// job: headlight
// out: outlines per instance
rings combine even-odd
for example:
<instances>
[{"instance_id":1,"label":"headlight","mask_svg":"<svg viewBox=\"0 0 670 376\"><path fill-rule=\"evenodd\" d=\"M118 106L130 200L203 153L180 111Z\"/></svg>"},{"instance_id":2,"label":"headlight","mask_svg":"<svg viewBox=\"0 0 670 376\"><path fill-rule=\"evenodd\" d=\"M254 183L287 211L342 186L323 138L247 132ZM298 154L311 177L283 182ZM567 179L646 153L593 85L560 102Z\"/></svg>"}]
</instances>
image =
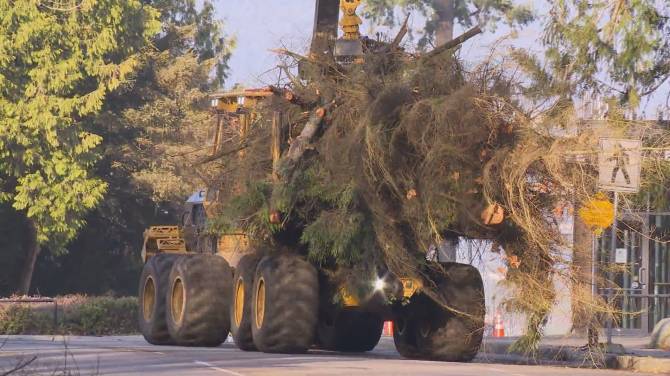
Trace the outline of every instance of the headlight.
<instances>
[{"instance_id":1,"label":"headlight","mask_svg":"<svg viewBox=\"0 0 670 376\"><path fill-rule=\"evenodd\" d=\"M377 278L374 283L374 287L375 291L383 291L385 287L385 283L383 279Z\"/></svg>"}]
</instances>

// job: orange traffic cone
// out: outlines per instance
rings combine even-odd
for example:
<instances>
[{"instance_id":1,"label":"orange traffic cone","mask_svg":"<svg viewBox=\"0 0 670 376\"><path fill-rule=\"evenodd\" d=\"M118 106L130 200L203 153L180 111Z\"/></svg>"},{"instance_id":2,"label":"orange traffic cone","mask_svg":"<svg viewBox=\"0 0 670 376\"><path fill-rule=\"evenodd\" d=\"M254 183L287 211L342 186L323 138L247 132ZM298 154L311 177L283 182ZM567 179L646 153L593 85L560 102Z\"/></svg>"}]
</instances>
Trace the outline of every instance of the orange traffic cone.
<instances>
[{"instance_id":1,"label":"orange traffic cone","mask_svg":"<svg viewBox=\"0 0 670 376\"><path fill-rule=\"evenodd\" d=\"M501 316L499 312L496 312L494 322L493 337L504 337L505 333L503 321Z\"/></svg>"},{"instance_id":2,"label":"orange traffic cone","mask_svg":"<svg viewBox=\"0 0 670 376\"><path fill-rule=\"evenodd\" d=\"M393 321L386 321L384 322L383 331L383 335L386 336L393 336Z\"/></svg>"}]
</instances>

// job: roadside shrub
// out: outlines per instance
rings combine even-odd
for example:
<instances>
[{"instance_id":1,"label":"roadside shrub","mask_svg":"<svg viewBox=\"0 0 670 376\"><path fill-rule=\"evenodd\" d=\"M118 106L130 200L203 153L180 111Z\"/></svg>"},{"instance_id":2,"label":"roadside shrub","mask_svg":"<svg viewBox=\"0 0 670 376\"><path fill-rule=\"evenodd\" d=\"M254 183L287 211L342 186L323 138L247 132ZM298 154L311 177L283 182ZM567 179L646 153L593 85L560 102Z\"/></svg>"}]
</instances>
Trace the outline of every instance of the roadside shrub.
<instances>
[{"instance_id":1,"label":"roadside shrub","mask_svg":"<svg viewBox=\"0 0 670 376\"><path fill-rule=\"evenodd\" d=\"M11 335L15 335L26 334L30 335L43 334L52 334L55 332L53 316L42 312L36 311L24 305L13 305L5 309L0 309L0 334Z\"/></svg>"},{"instance_id":2,"label":"roadside shrub","mask_svg":"<svg viewBox=\"0 0 670 376\"><path fill-rule=\"evenodd\" d=\"M138 332L137 323L137 299L129 297L120 298L104 297L94 297L89 299L78 305L66 308L61 326L64 332L68 334L83 335L114 335L133 334Z\"/></svg>"},{"instance_id":3,"label":"roadside shrub","mask_svg":"<svg viewBox=\"0 0 670 376\"><path fill-rule=\"evenodd\" d=\"M90 297L78 295L55 298L58 303L57 322L54 326L53 311L53 306L46 304L10 304L0 305L0 334L9 335L36 335L40 334L91 335L99 336L108 335L125 335L138 333L137 320L137 300L133 297L116 298L112 297Z\"/></svg>"}]
</instances>

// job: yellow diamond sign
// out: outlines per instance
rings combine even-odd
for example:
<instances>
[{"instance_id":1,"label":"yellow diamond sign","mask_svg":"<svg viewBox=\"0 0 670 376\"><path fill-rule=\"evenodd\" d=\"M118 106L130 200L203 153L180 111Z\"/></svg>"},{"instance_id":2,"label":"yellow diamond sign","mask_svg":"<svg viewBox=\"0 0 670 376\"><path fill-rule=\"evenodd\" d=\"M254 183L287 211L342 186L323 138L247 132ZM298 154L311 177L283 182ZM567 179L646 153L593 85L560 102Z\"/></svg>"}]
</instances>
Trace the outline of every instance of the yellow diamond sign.
<instances>
[{"instance_id":1,"label":"yellow diamond sign","mask_svg":"<svg viewBox=\"0 0 670 376\"><path fill-rule=\"evenodd\" d=\"M588 225L596 235L600 235L604 230L612 225L614 220L614 206L608 199L606 195L602 193L598 193L595 197L587 201L578 211L580 217L586 225Z\"/></svg>"}]
</instances>

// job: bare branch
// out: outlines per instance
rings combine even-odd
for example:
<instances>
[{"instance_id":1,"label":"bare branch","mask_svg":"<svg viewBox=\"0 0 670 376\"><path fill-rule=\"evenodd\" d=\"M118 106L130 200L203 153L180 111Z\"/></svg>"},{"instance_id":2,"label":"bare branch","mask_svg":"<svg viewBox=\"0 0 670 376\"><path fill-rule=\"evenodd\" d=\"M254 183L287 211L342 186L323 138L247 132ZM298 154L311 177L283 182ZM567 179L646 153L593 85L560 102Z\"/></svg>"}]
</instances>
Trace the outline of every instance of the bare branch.
<instances>
[{"instance_id":1,"label":"bare branch","mask_svg":"<svg viewBox=\"0 0 670 376\"><path fill-rule=\"evenodd\" d=\"M390 46L390 49L393 49L398 48L403 39L408 32L409 31L408 24L409 18L409 14L408 14L402 26Z\"/></svg>"},{"instance_id":2,"label":"bare branch","mask_svg":"<svg viewBox=\"0 0 670 376\"><path fill-rule=\"evenodd\" d=\"M25 361L20 362L12 369L8 371L1 374L0 375L1 376L7 376L17 372L23 369L32 363L37 359L37 356L33 356L33 357Z\"/></svg>"},{"instance_id":3,"label":"bare branch","mask_svg":"<svg viewBox=\"0 0 670 376\"><path fill-rule=\"evenodd\" d=\"M297 60L309 60L308 58L302 55L292 52L285 48L281 48L277 49L271 49L268 51L281 55L285 55L293 58Z\"/></svg>"},{"instance_id":4,"label":"bare branch","mask_svg":"<svg viewBox=\"0 0 670 376\"><path fill-rule=\"evenodd\" d=\"M197 161L196 164L205 164L216 160L229 155L236 153L245 149L249 146L248 144L244 143L242 144L241 144L237 147L233 149L228 150L224 150L213 155L209 156Z\"/></svg>"},{"instance_id":5,"label":"bare branch","mask_svg":"<svg viewBox=\"0 0 670 376\"><path fill-rule=\"evenodd\" d=\"M482 33L483 31L479 26L475 26L466 32L462 34L458 37L434 49L422 57L431 58L456 47L477 35Z\"/></svg>"}]
</instances>

